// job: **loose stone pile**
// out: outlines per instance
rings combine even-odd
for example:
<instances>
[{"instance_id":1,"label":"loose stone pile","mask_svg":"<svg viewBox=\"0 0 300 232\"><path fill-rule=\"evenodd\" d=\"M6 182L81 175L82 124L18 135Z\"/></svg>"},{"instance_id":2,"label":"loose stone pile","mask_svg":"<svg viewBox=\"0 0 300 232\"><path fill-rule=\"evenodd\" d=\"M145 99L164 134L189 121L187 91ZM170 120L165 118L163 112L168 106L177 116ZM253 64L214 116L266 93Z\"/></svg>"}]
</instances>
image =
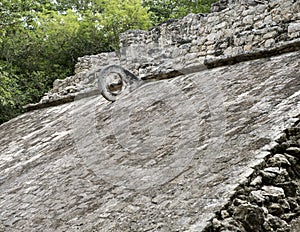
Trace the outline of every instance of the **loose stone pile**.
<instances>
[{"instance_id":1,"label":"loose stone pile","mask_svg":"<svg viewBox=\"0 0 300 232\"><path fill-rule=\"evenodd\" d=\"M252 0L223 0L213 5L211 14L190 14L181 19L171 20L147 31L137 30L129 30L120 37L120 52L103 53L79 58L75 68L75 75L64 80L55 81L53 89L44 96L38 105L46 104L50 102L61 101L61 99L68 99L69 95L74 97L76 93L87 92L96 88L95 75L92 75L95 67L100 68L110 64L117 64L127 69L141 79L157 79L168 78L209 68L240 62L246 60L255 59L300 49L300 2L291 0L268 0L264 1Z\"/></svg>"},{"instance_id":2,"label":"loose stone pile","mask_svg":"<svg viewBox=\"0 0 300 232\"><path fill-rule=\"evenodd\" d=\"M249 178L249 182L239 188L229 204L225 208L218 212L216 217L212 221L211 225L206 230L206 232L231 231L275 231L282 232L290 231L290 225L293 224L293 219L297 218L300 214L300 121L295 126L286 130L279 140L277 140L278 144L270 150L270 153L262 164L257 167L257 171ZM299 231L299 225L296 221L292 231Z\"/></svg>"}]
</instances>

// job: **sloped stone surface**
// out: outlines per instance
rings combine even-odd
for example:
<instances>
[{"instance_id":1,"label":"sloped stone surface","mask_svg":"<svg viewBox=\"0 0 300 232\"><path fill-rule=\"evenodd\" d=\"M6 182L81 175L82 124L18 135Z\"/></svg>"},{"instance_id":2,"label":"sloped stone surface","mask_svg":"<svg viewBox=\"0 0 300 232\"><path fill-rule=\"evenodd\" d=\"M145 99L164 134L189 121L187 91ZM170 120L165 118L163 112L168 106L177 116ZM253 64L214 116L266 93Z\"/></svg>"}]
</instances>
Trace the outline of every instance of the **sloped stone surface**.
<instances>
[{"instance_id":1,"label":"sloped stone surface","mask_svg":"<svg viewBox=\"0 0 300 232\"><path fill-rule=\"evenodd\" d=\"M300 50L300 2L293 0L236 0L232 1L222 0L216 5L222 6L223 11L206 14L190 14L180 19L170 20L146 31L138 30L130 30L120 35L120 50L116 52L104 53L78 58L78 62L75 66L75 75L68 77L63 80L56 80L53 84L53 89L46 93L39 103L26 106L28 110L50 106L72 101L76 94L84 94L91 91L96 87L97 71L108 65L121 65L142 80L164 79L184 74L200 71L207 68L219 67L250 60L269 57L289 52Z\"/></svg>"},{"instance_id":2,"label":"sloped stone surface","mask_svg":"<svg viewBox=\"0 0 300 232\"><path fill-rule=\"evenodd\" d=\"M231 231L234 227L234 231L248 231L267 232L276 231L278 232L299 231L300 228L298 222L300 214L300 184L299 165L300 161L297 154L290 155L286 153L293 147L300 147L300 141L297 140L300 138L300 116L295 125L285 130L279 139L275 140L279 143L271 149L269 153L261 163L259 168L248 178L248 181L238 187L235 194L224 208L220 210L212 220L210 225L204 230L210 232ZM269 179L264 177L265 172L272 172L273 178ZM281 163L283 156L288 162ZM282 159L274 159L280 157Z\"/></svg>"},{"instance_id":3,"label":"sloped stone surface","mask_svg":"<svg viewBox=\"0 0 300 232\"><path fill-rule=\"evenodd\" d=\"M253 173L252 167L257 167L269 153L265 151L281 131L293 123L296 116L300 114L300 73L299 69L300 53L296 52L275 57L251 61L182 76L169 80L150 82L132 92L122 96L114 103L107 102L100 95L79 99L73 102L24 114L0 126L0 230L9 231L202 231L217 212L227 203L237 187Z\"/></svg>"}]
</instances>

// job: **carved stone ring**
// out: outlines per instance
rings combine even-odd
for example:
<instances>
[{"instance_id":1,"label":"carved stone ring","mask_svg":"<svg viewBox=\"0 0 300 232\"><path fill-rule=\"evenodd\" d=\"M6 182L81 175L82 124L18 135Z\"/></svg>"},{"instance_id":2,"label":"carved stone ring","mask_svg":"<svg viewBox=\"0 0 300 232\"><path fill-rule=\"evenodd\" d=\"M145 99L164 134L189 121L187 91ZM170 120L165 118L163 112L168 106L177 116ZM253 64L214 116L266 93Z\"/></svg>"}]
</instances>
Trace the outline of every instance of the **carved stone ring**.
<instances>
[{"instance_id":1,"label":"carved stone ring","mask_svg":"<svg viewBox=\"0 0 300 232\"><path fill-rule=\"evenodd\" d=\"M123 90L129 89L130 92L133 88L138 86L141 81L134 74L118 65L108 65L101 70L97 78L98 78L98 85L101 92L101 94L106 100L114 102L117 98L117 94L118 95L125 91Z\"/></svg>"}]
</instances>

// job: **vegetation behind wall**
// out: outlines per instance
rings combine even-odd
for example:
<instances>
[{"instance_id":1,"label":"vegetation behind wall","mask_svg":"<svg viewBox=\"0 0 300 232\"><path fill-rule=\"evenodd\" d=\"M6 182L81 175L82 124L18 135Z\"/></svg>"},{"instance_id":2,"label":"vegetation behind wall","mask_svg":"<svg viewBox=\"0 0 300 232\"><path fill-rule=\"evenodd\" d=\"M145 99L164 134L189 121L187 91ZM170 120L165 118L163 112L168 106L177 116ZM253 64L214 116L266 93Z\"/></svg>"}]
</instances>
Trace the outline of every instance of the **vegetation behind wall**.
<instances>
[{"instance_id":1,"label":"vegetation behind wall","mask_svg":"<svg viewBox=\"0 0 300 232\"><path fill-rule=\"evenodd\" d=\"M190 12L207 11L209 8L208 4L214 0L202 0L197 1L175 0L142 1L138 0L42 0L35 1L25 0L2 0L0 4L0 124L21 113L23 105L32 102L37 102L41 96L51 88L54 80L64 78L73 74L77 58L85 55L116 50L119 45L119 34L130 29L146 29L172 17L180 17Z\"/></svg>"}]
</instances>

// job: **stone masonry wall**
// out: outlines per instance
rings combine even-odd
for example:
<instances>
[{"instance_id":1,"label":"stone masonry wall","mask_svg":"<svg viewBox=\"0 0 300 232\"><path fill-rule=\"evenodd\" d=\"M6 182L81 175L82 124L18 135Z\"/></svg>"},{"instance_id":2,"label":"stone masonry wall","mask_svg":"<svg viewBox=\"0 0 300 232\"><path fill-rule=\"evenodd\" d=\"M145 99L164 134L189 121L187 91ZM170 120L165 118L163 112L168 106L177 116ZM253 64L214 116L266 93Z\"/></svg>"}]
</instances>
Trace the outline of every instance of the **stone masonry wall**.
<instances>
[{"instance_id":1,"label":"stone masonry wall","mask_svg":"<svg viewBox=\"0 0 300 232\"><path fill-rule=\"evenodd\" d=\"M285 232L290 231L294 232L299 231L300 218L296 219L300 214L300 124L300 120L293 127L286 129L281 137L277 140L277 144L271 149L264 162L260 163L253 175L248 178L245 184L241 185L229 203L221 210L217 213L216 217L211 220L211 225L206 228L205 232L234 231L272 231Z\"/></svg>"},{"instance_id":2,"label":"stone masonry wall","mask_svg":"<svg viewBox=\"0 0 300 232\"><path fill-rule=\"evenodd\" d=\"M270 49L298 39L300 35L300 2L291 0L286 1L278 0L266 1L262 4L250 5L246 2L230 3L228 7L220 12L215 12L208 14L191 14L181 19L171 20L147 31L135 30L128 31L121 36L121 64L127 67L137 75L142 77L151 74L157 70L157 66L167 68L165 69L184 68L190 65L195 65L213 59L227 59L230 57L258 51ZM99 62L86 57L77 64L77 72L87 67L92 67L86 64L98 65Z\"/></svg>"},{"instance_id":3,"label":"stone masonry wall","mask_svg":"<svg viewBox=\"0 0 300 232\"><path fill-rule=\"evenodd\" d=\"M147 31L135 30L128 31L121 36L121 50L117 53L113 52L79 58L75 68L75 75L62 80L55 81L53 89L42 98L40 105L63 99L73 99L76 94L82 92L88 92L92 89L97 88L93 71L95 67L100 68L110 64L118 64L129 70L141 79L159 79L172 77L205 69L273 55L300 49L300 2L292 0L276 0L256 1L245 0L241 1L220 1L224 3L221 8L216 3L214 8L222 11L205 14L191 14L181 19L171 20Z\"/></svg>"},{"instance_id":4,"label":"stone masonry wall","mask_svg":"<svg viewBox=\"0 0 300 232\"><path fill-rule=\"evenodd\" d=\"M219 12L215 12L208 14L191 14L182 19L168 22L161 25L147 32L139 31L130 31L124 34L121 38L121 46L124 50L125 64L130 70L134 70L139 76L143 77L156 72L158 65L162 73L162 66L165 71L176 69L178 70L202 64L207 64L215 60L219 60L254 52L271 49L289 42L297 40L300 36L300 2L289 0L285 1L279 0L266 1L261 4L251 5L246 2L229 4L227 8ZM138 67L136 63L140 64Z\"/></svg>"}]
</instances>

